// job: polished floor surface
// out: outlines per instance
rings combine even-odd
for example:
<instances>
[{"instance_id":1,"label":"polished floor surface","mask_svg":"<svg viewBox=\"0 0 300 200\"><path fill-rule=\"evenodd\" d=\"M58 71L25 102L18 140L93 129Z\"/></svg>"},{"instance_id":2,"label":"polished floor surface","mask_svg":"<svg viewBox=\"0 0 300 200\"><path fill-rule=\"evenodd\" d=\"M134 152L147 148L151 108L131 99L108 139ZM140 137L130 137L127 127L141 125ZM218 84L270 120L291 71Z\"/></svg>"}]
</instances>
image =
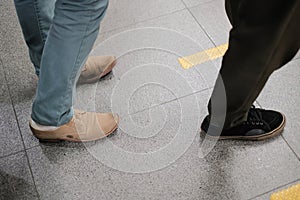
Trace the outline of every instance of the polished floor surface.
<instances>
[{"instance_id":1,"label":"polished floor surface","mask_svg":"<svg viewBox=\"0 0 300 200\"><path fill-rule=\"evenodd\" d=\"M245 200L249 199L258 200L268 199L272 193L300 182L300 108L299 104L300 64L299 54L286 66L273 74L257 101L256 106L280 110L285 113L287 120L287 127L281 136L261 142L237 141L210 141L206 138L200 137L199 131L200 122L206 114L206 105L220 65L221 58L213 59L184 70L177 59L189 56L227 43L230 25L224 12L224 0L111 0L107 14L101 25L101 30L93 50L92 55L117 55L118 61L115 71L96 84L78 86L75 101L78 108L102 112L111 111L120 113L121 119L120 129L111 137L97 142L86 144L59 143L55 144L39 143L32 135L28 126L32 103L37 85L37 79L34 73L16 16L12 0L1 0L0 5L0 168L0 199L68 199L139 200L143 199L206 200Z\"/></svg>"}]
</instances>

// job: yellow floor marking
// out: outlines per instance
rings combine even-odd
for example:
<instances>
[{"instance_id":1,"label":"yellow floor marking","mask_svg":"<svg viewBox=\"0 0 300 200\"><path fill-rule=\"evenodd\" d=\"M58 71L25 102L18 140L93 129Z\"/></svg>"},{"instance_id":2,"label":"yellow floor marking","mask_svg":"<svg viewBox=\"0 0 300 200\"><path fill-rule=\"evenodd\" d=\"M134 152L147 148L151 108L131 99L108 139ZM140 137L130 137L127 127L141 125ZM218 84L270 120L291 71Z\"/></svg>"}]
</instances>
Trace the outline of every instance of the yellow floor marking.
<instances>
[{"instance_id":1,"label":"yellow floor marking","mask_svg":"<svg viewBox=\"0 0 300 200\"><path fill-rule=\"evenodd\" d=\"M180 58L178 60L181 65L184 69L188 69L196 65L201 64L208 61L216 59L223 56L227 50L228 48L228 44L225 44L203 51L197 53L192 55Z\"/></svg>"},{"instance_id":2,"label":"yellow floor marking","mask_svg":"<svg viewBox=\"0 0 300 200\"><path fill-rule=\"evenodd\" d=\"M270 200L300 200L300 182L299 184L292 186L289 188L275 193L271 195Z\"/></svg>"}]
</instances>

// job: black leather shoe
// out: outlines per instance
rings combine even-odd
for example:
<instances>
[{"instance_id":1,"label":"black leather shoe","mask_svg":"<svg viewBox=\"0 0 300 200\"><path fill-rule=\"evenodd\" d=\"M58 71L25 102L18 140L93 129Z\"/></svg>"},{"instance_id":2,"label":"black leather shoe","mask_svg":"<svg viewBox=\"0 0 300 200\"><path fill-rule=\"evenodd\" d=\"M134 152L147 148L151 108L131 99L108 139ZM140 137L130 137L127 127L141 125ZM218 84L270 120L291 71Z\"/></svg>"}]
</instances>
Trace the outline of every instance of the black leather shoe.
<instances>
[{"instance_id":1,"label":"black leather shoe","mask_svg":"<svg viewBox=\"0 0 300 200\"><path fill-rule=\"evenodd\" d=\"M270 138L280 134L283 130L285 126L286 122L285 116L281 113L276 111L260 109L252 106L248 114L247 120L241 124L237 126L227 129L220 130L220 128L211 126L209 132L207 132L210 124L209 120L209 116L206 116L201 126L202 132L203 133L211 137L222 139L230 139L253 140L262 140Z\"/></svg>"}]
</instances>

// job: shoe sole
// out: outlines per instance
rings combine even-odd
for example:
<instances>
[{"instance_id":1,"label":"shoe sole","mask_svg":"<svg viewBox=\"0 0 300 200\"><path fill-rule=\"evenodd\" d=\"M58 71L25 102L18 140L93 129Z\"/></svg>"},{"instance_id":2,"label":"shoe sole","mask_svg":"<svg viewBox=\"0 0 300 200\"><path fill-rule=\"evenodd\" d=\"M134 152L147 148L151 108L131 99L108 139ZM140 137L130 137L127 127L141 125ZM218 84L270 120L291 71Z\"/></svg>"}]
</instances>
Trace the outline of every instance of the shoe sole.
<instances>
[{"instance_id":1,"label":"shoe sole","mask_svg":"<svg viewBox=\"0 0 300 200\"><path fill-rule=\"evenodd\" d=\"M117 62L115 59L106 69L105 71L100 74L100 75L90 79L83 80L79 81L81 80L78 80L78 84L90 84L95 83L105 76L110 73L115 66Z\"/></svg>"},{"instance_id":2,"label":"shoe sole","mask_svg":"<svg viewBox=\"0 0 300 200\"><path fill-rule=\"evenodd\" d=\"M282 117L283 115L283 120L282 122L277 128L270 132L262 135L256 136L212 136L206 133L205 131L201 130L201 134L202 134L208 137L209 138L213 139L226 140L246 140L259 141L268 139L276 136L282 133L285 127L286 123L286 116L281 113Z\"/></svg>"},{"instance_id":3,"label":"shoe sole","mask_svg":"<svg viewBox=\"0 0 300 200\"><path fill-rule=\"evenodd\" d=\"M104 136L100 138L88 140L81 140L69 138L59 139L42 139L37 137L34 133L34 132L33 128L29 125L32 132L35 137L42 143L57 143L66 141L71 142L80 143L96 141L106 137L110 135L115 132L115 131L118 127L119 123L119 116L116 122L116 125L113 127L111 131L110 131Z\"/></svg>"}]
</instances>

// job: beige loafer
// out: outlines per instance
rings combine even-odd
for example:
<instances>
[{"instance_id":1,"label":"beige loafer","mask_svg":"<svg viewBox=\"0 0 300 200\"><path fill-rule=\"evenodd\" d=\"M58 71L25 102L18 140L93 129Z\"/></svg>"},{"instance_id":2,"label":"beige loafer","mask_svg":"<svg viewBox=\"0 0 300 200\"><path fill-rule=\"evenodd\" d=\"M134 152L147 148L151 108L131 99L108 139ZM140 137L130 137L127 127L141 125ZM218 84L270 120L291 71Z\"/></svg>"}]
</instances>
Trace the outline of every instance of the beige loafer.
<instances>
[{"instance_id":1,"label":"beige loafer","mask_svg":"<svg viewBox=\"0 0 300 200\"><path fill-rule=\"evenodd\" d=\"M52 131L44 131L38 130L33 127L31 123L29 124L30 128L36 138L37 137L40 141L49 142L69 141L74 142L86 142L98 140L107 136L114 132L118 128L119 118L117 114L109 113L104 113L86 112L78 110L74 110L74 116L71 121L66 124L59 127L59 128Z\"/></svg>"},{"instance_id":2,"label":"beige loafer","mask_svg":"<svg viewBox=\"0 0 300 200\"><path fill-rule=\"evenodd\" d=\"M113 68L116 64L116 58L113 56L89 56L87 60L85 65L82 71L78 80L78 84L89 84L97 82L99 79L111 72Z\"/></svg>"}]
</instances>

